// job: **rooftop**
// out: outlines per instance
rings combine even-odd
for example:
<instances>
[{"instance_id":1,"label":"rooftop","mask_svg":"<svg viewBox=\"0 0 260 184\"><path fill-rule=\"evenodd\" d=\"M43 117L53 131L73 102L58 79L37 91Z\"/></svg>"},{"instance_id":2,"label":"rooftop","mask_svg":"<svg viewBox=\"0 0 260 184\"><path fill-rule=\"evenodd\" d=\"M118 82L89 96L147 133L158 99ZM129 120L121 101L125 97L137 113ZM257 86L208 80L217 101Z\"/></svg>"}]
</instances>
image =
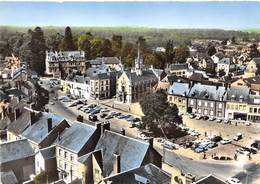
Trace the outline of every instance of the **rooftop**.
<instances>
[{"instance_id":1,"label":"rooftop","mask_svg":"<svg viewBox=\"0 0 260 184\"><path fill-rule=\"evenodd\" d=\"M8 142L0 144L0 163L4 163L6 162L13 161L24 158L34 155L34 152L32 147L27 139L23 139L15 141L9 142Z\"/></svg>"},{"instance_id":2,"label":"rooftop","mask_svg":"<svg viewBox=\"0 0 260 184\"><path fill-rule=\"evenodd\" d=\"M1 182L1 184L17 184L18 182L16 177L13 171L11 170L7 172L0 172Z\"/></svg>"},{"instance_id":3,"label":"rooftop","mask_svg":"<svg viewBox=\"0 0 260 184\"><path fill-rule=\"evenodd\" d=\"M95 150L102 150L103 160L103 172L104 176L108 176L112 174L113 170L113 166L114 154L118 154L120 155L121 165L121 171L123 172L133 168L140 167L147 152L149 147L149 143L143 142L139 140L127 137L117 133L110 131L106 130L98 142L96 147Z\"/></svg>"},{"instance_id":4,"label":"rooftop","mask_svg":"<svg viewBox=\"0 0 260 184\"><path fill-rule=\"evenodd\" d=\"M171 175L167 173L161 169L156 166L152 164L147 164L147 165L137 168L118 174L104 179L107 183L116 184L136 184L143 183L158 184L170 183L171 179Z\"/></svg>"},{"instance_id":5,"label":"rooftop","mask_svg":"<svg viewBox=\"0 0 260 184\"><path fill-rule=\"evenodd\" d=\"M77 122L75 122L61 134L59 143L58 141L57 144L68 149L76 153L78 153L87 142L94 133L96 130L96 126L89 125L85 123Z\"/></svg>"},{"instance_id":6,"label":"rooftop","mask_svg":"<svg viewBox=\"0 0 260 184\"><path fill-rule=\"evenodd\" d=\"M64 120L64 118L55 114L51 113L43 112L42 113L40 117L33 125L28 127L23 131L22 135L28 139L38 144L43 140L46 138L49 133L48 130L48 126L47 119L50 118L52 119L52 129Z\"/></svg>"},{"instance_id":7,"label":"rooftop","mask_svg":"<svg viewBox=\"0 0 260 184\"><path fill-rule=\"evenodd\" d=\"M182 83L174 82L171 86L168 91L169 94L181 95L186 96L184 95L188 95L189 91L189 84L187 83Z\"/></svg>"},{"instance_id":8,"label":"rooftop","mask_svg":"<svg viewBox=\"0 0 260 184\"><path fill-rule=\"evenodd\" d=\"M211 174L209 175L198 180L199 181L194 182L194 184L226 184L226 182L215 176Z\"/></svg>"}]
</instances>

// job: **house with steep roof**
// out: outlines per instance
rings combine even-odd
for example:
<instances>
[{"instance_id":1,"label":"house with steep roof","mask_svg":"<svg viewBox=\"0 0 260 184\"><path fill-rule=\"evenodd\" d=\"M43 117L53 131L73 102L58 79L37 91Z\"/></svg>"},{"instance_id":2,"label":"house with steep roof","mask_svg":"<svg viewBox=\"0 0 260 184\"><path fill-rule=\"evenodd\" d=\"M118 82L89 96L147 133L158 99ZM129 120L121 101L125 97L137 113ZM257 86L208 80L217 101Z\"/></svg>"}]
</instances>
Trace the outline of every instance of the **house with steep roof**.
<instances>
[{"instance_id":1,"label":"house with steep roof","mask_svg":"<svg viewBox=\"0 0 260 184\"><path fill-rule=\"evenodd\" d=\"M225 106L226 92L226 88L222 86L217 86L200 84L198 83L199 84L194 84L191 88L188 95L188 99L187 112L196 114L202 116L212 117L221 118L225 117Z\"/></svg>"},{"instance_id":2,"label":"house with steep roof","mask_svg":"<svg viewBox=\"0 0 260 184\"><path fill-rule=\"evenodd\" d=\"M175 104L179 110L179 112L185 113L187 112L187 108L188 96L190 89L190 84L188 83L182 83L174 82L170 87L168 91L168 100L170 104Z\"/></svg>"},{"instance_id":3,"label":"house with steep roof","mask_svg":"<svg viewBox=\"0 0 260 184\"><path fill-rule=\"evenodd\" d=\"M175 63L177 64L173 64L169 65L167 69L166 70L168 74L175 75L181 77L186 77L187 73L189 70L189 65L186 63Z\"/></svg>"},{"instance_id":4,"label":"house with steep roof","mask_svg":"<svg viewBox=\"0 0 260 184\"><path fill-rule=\"evenodd\" d=\"M171 182L171 175L153 164L148 164L143 166L126 171L115 175L104 178L102 182L100 183L105 184L137 184L142 183L161 184L170 184Z\"/></svg>"},{"instance_id":5,"label":"house with steep roof","mask_svg":"<svg viewBox=\"0 0 260 184\"><path fill-rule=\"evenodd\" d=\"M212 183L217 184L226 184L226 182L222 179L221 179L218 177L212 174L209 175L204 177L203 177L192 183L193 184L214 184Z\"/></svg>"},{"instance_id":6,"label":"house with steep roof","mask_svg":"<svg viewBox=\"0 0 260 184\"><path fill-rule=\"evenodd\" d=\"M48 176L48 181L56 181L58 178L57 166L56 161L56 147L57 146L53 145L52 146L40 149L35 154L35 174L37 175L44 171Z\"/></svg>"},{"instance_id":7,"label":"house with steep roof","mask_svg":"<svg viewBox=\"0 0 260 184\"><path fill-rule=\"evenodd\" d=\"M90 65L90 67L97 68L101 66L103 64L110 68L111 69L115 69L120 68L122 64L121 65L121 60L119 58L115 57L97 57L96 59L90 60L88 61Z\"/></svg>"},{"instance_id":8,"label":"house with steep roof","mask_svg":"<svg viewBox=\"0 0 260 184\"><path fill-rule=\"evenodd\" d=\"M38 116L32 122L31 120L30 126L29 126L22 132L21 136L27 138L33 146L34 149L39 150L39 149L47 147L53 144L61 133L67 128L70 126L66 120L62 117L52 113L46 112L38 112ZM33 113L35 112L30 112Z\"/></svg>"},{"instance_id":9,"label":"house with steep roof","mask_svg":"<svg viewBox=\"0 0 260 184\"><path fill-rule=\"evenodd\" d=\"M95 126L84 123L79 122L75 122L60 135L56 144L56 155L57 167L59 178L67 182L70 182L77 178L77 167L78 161L77 163L78 158L94 150L95 147L100 137L101 133L101 124L99 123Z\"/></svg>"},{"instance_id":10,"label":"house with steep roof","mask_svg":"<svg viewBox=\"0 0 260 184\"><path fill-rule=\"evenodd\" d=\"M92 164L93 178L94 183L99 182L104 178L107 177L128 171L132 169L140 167L145 165L151 163L155 165L160 168L162 163L162 157L153 147L153 139L150 139L149 142L143 142L143 141L128 137L123 134L116 133L108 130L105 130L97 144L95 151L98 152L100 156L96 158L95 164Z\"/></svg>"},{"instance_id":11,"label":"house with steep roof","mask_svg":"<svg viewBox=\"0 0 260 184\"><path fill-rule=\"evenodd\" d=\"M243 78L255 77L256 76L259 74L260 62L260 58L254 58L247 64L246 69L244 72Z\"/></svg>"},{"instance_id":12,"label":"house with steep roof","mask_svg":"<svg viewBox=\"0 0 260 184\"><path fill-rule=\"evenodd\" d=\"M247 106L248 102L250 93L250 89L246 86L241 86L237 87L231 87L227 89L226 98L226 105L225 118L235 120L242 120L246 121L247 120L248 104Z\"/></svg>"},{"instance_id":13,"label":"house with steep roof","mask_svg":"<svg viewBox=\"0 0 260 184\"><path fill-rule=\"evenodd\" d=\"M0 154L1 172L8 172L12 170L17 179L18 183L21 183L30 179L30 175L34 173L34 150L30 143L27 139L20 139L22 140L13 141L0 144Z\"/></svg>"}]
</instances>

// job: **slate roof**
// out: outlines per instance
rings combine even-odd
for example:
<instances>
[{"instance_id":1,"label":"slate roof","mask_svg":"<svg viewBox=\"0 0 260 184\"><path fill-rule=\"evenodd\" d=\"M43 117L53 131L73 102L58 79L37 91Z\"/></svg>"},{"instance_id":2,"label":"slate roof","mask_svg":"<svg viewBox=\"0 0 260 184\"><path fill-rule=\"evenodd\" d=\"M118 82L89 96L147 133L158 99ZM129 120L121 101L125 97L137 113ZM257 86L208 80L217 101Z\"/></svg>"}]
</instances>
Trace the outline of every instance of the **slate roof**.
<instances>
[{"instance_id":1,"label":"slate roof","mask_svg":"<svg viewBox=\"0 0 260 184\"><path fill-rule=\"evenodd\" d=\"M4 163L28 157L34 155L34 152L32 147L27 139L23 139L15 141L9 142L8 142L0 144L0 163Z\"/></svg>"},{"instance_id":2,"label":"slate roof","mask_svg":"<svg viewBox=\"0 0 260 184\"><path fill-rule=\"evenodd\" d=\"M26 110L22 110L21 114L20 115L17 119L17 120L10 123L7 129L11 132L17 135L21 134L30 124L30 112Z\"/></svg>"},{"instance_id":3,"label":"slate roof","mask_svg":"<svg viewBox=\"0 0 260 184\"><path fill-rule=\"evenodd\" d=\"M81 83L88 83L89 81L89 77L87 77L83 75L76 75L74 76L69 76L68 75L67 80L70 81Z\"/></svg>"},{"instance_id":4,"label":"slate roof","mask_svg":"<svg viewBox=\"0 0 260 184\"><path fill-rule=\"evenodd\" d=\"M156 75L152 72L154 71L148 70L144 70L142 73L142 75L137 75L136 72L134 72L126 71L126 74L128 77L133 83L137 82L148 81L152 79L157 79Z\"/></svg>"},{"instance_id":5,"label":"slate roof","mask_svg":"<svg viewBox=\"0 0 260 184\"><path fill-rule=\"evenodd\" d=\"M254 84L260 84L260 76L255 76L257 77L253 77L242 79L251 84L253 83Z\"/></svg>"},{"instance_id":6,"label":"slate roof","mask_svg":"<svg viewBox=\"0 0 260 184\"><path fill-rule=\"evenodd\" d=\"M18 96L16 97L22 96L26 96L22 91L16 88L10 88L12 89L7 89L6 92L6 94L11 95Z\"/></svg>"},{"instance_id":7,"label":"slate roof","mask_svg":"<svg viewBox=\"0 0 260 184\"><path fill-rule=\"evenodd\" d=\"M89 78L91 79L109 79L110 78L108 74L106 73L99 73L95 75L93 75Z\"/></svg>"},{"instance_id":8,"label":"slate roof","mask_svg":"<svg viewBox=\"0 0 260 184\"><path fill-rule=\"evenodd\" d=\"M222 97L224 101L226 91L225 88L226 87L221 86L217 87L219 86L207 85L201 84L197 83L199 84L194 84L194 85L191 89L188 96L194 98L204 99L213 100L220 100Z\"/></svg>"},{"instance_id":9,"label":"slate roof","mask_svg":"<svg viewBox=\"0 0 260 184\"><path fill-rule=\"evenodd\" d=\"M0 130L5 130L7 127L11 122L10 118L7 116L6 117L0 120Z\"/></svg>"},{"instance_id":10,"label":"slate roof","mask_svg":"<svg viewBox=\"0 0 260 184\"><path fill-rule=\"evenodd\" d=\"M55 157L55 149L56 151L55 147L56 148L53 144L52 146L41 149L39 151L42 155L44 159L49 159Z\"/></svg>"},{"instance_id":11,"label":"slate roof","mask_svg":"<svg viewBox=\"0 0 260 184\"><path fill-rule=\"evenodd\" d=\"M185 96L183 95L188 95L189 91L189 84L187 83L182 83L174 82L171 86L168 91L169 94L181 95Z\"/></svg>"},{"instance_id":12,"label":"slate roof","mask_svg":"<svg viewBox=\"0 0 260 184\"><path fill-rule=\"evenodd\" d=\"M7 172L0 172L1 181L0 183L3 184L17 184L18 182L18 181L13 171L11 170Z\"/></svg>"},{"instance_id":13,"label":"slate roof","mask_svg":"<svg viewBox=\"0 0 260 184\"><path fill-rule=\"evenodd\" d=\"M74 122L73 124L62 133L60 137L60 141L57 142L57 145L59 145L68 149L76 153L78 153L82 148L89 140L96 130L96 126L94 126L84 123L78 122Z\"/></svg>"},{"instance_id":14,"label":"slate roof","mask_svg":"<svg viewBox=\"0 0 260 184\"><path fill-rule=\"evenodd\" d=\"M93 153L94 152L89 152L91 153L88 153L78 158L78 160L79 162L84 164Z\"/></svg>"},{"instance_id":15,"label":"slate roof","mask_svg":"<svg viewBox=\"0 0 260 184\"><path fill-rule=\"evenodd\" d=\"M226 182L222 180L211 174L207 176L203 178L202 178L199 180L193 183L196 184L226 184Z\"/></svg>"},{"instance_id":16,"label":"slate roof","mask_svg":"<svg viewBox=\"0 0 260 184\"><path fill-rule=\"evenodd\" d=\"M200 73L194 72L189 78L190 80L197 81L206 81L207 79L202 75L204 74Z\"/></svg>"},{"instance_id":17,"label":"slate roof","mask_svg":"<svg viewBox=\"0 0 260 184\"><path fill-rule=\"evenodd\" d=\"M121 172L122 172L138 167L140 167L149 148L149 143L142 142L142 141L125 136L122 135L111 131L106 130L102 136L99 140L95 149L96 150L102 150L103 162L103 174L104 176L108 176L112 174L113 172L113 168L114 154L119 154L120 156L121 168Z\"/></svg>"},{"instance_id":18,"label":"slate roof","mask_svg":"<svg viewBox=\"0 0 260 184\"><path fill-rule=\"evenodd\" d=\"M103 60L104 64L119 64L120 62L120 60L116 57L97 57L96 59L92 60L89 61L91 65L100 65L102 62Z\"/></svg>"},{"instance_id":19,"label":"slate roof","mask_svg":"<svg viewBox=\"0 0 260 184\"><path fill-rule=\"evenodd\" d=\"M239 101L242 97L244 102L245 101L248 100L249 96L250 89L246 86L241 86L237 87L232 87L227 90L227 100L230 100Z\"/></svg>"},{"instance_id":20,"label":"slate roof","mask_svg":"<svg viewBox=\"0 0 260 184\"><path fill-rule=\"evenodd\" d=\"M48 136L48 127L47 120L48 118L52 118L52 126L53 128L63 121L64 119L64 118L55 114L51 113L43 112L42 113L39 119L33 125L28 127L23 131L22 136L23 136L32 141L38 144Z\"/></svg>"},{"instance_id":21,"label":"slate roof","mask_svg":"<svg viewBox=\"0 0 260 184\"><path fill-rule=\"evenodd\" d=\"M170 183L171 179L171 175L167 173L161 169L156 166L152 164L147 164L147 165L134 169L115 175L104 179L105 182L113 184L137 184L142 183L157 184Z\"/></svg>"}]
</instances>

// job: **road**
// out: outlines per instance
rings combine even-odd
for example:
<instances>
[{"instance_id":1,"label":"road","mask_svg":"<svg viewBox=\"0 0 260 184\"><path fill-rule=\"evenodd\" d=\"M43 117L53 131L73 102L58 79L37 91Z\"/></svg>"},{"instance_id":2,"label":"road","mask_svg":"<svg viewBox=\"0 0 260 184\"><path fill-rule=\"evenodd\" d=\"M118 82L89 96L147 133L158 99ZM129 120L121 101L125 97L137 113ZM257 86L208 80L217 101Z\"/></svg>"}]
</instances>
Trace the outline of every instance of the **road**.
<instances>
[{"instance_id":1,"label":"road","mask_svg":"<svg viewBox=\"0 0 260 184\"><path fill-rule=\"evenodd\" d=\"M162 148L156 148L164 157L164 161L169 164L182 170L186 173L190 173L198 177L206 176L211 173L223 178L236 177L241 180L245 184L249 184L256 180L260 178L260 164L247 164L245 160L245 162L235 162L219 163L215 161L211 161L207 160L199 161L191 160L185 157L176 154L176 153L166 150L164 155ZM66 119L72 122L76 120L77 114L73 113L60 102L56 101L54 105L48 105L49 110L64 117ZM113 122L111 125L111 130L118 132L122 129L122 124L117 123ZM133 137L136 137L137 133L136 134L132 133L131 134L126 131L126 135ZM50 93L50 99L57 95L56 93ZM45 88L49 88L45 86Z\"/></svg>"}]
</instances>

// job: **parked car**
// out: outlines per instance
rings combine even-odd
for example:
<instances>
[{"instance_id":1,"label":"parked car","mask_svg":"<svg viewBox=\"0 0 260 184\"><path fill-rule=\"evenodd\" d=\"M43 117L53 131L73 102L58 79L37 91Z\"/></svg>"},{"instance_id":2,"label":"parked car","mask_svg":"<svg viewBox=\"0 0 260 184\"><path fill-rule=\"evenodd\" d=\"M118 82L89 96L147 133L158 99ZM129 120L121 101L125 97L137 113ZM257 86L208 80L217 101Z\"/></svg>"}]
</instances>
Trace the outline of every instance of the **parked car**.
<instances>
[{"instance_id":1,"label":"parked car","mask_svg":"<svg viewBox=\"0 0 260 184\"><path fill-rule=\"evenodd\" d=\"M94 121L98 121L98 119L96 115L91 115L93 114L89 115L89 120Z\"/></svg>"},{"instance_id":2,"label":"parked car","mask_svg":"<svg viewBox=\"0 0 260 184\"><path fill-rule=\"evenodd\" d=\"M111 115L107 115L105 118L106 120L111 119L114 117Z\"/></svg>"},{"instance_id":3,"label":"parked car","mask_svg":"<svg viewBox=\"0 0 260 184\"><path fill-rule=\"evenodd\" d=\"M167 141L163 141L165 142L161 143L162 148L163 147L171 150L176 149L176 145L174 143Z\"/></svg>"},{"instance_id":4,"label":"parked car","mask_svg":"<svg viewBox=\"0 0 260 184\"><path fill-rule=\"evenodd\" d=\"M144 134L143 133L139 133L138 136L139 139L144 140L145 140L145 141L149 139L149 137L148 137Z\"/></svg>"},{"instance_id":5,"label":"parked car","mask_svg":"<svg viewBox=\"0 0 260 184\"><path fill-rule=\"evenodd\" d=\"M239 179L235 178L229 178L226 182L229 184L242 184L242 183Z\"/></svg>"},{"instance_id":6,"label":"parked car","mask_svg":"<svg viewBox=\"0 0 260 184\"><path fill-rule=\"evenodd\" d=\"M242 139L242 134L241 133L237 133L233 138L233 140L238 141L241 139Z\"/></svg>"},{"instance_id":7,"label":"parked car","mask_svg":"<svg viewBox=\"0 0 260 184\"><path fill-rule=\"evenodd\" d=\"M245 150L246 149L241 148L237 148L239 149L236 149L236 152L243 155L247 156L251 153L250 152Z\"/></svg>"},{"instance_id":8,"label":"parked car","mask_svg":"<svg viewBox=\"0 0 260 184\"><path fill-rule=\"evenodd\" d=\"M224 122L224 124L229 124L230 122L230 120L226 119L222 122Z\"/></svg>"},{"instance_id":9,"label":"parked car","mask_svg":"<svg viewBox=\"0 0 260 184\"><path fill-rule=\"evenodd\" d=\"M220 136L215 136L209 139L212 140L210 141L216 142L216 143L221 141L222 139L222 137Z\"/></svg>"},{"instance_id":10,"label":"parked car","mask_svg":"<svg viewBox=\"0 0 260 184\"><path fill-rule=\"evenodd\" d=\"M194 119L199 120L203 117L199 115L197 116L196 117L196 118Z\"/></svg>"},{"instance_id":11,"label":"parked car","mask_svg":"<svg viewBox=\"0 0 260 184\"><path fill-rule=\"evenodd\" d=\"M218 146L218 144L214 142L212 142L206 146L208 147L206 148L213 148Z\"/></svg>"},{"instance_id":12,"label":"parked car","mask_svg":"<svg viewBox=\"0 0 260 184\"><path fill-rule=\"evenodd\" d=\"M199 153L204 152L206 150L202 147L198 147L194 149L194 152Z\"/></svg>"},{"instance_id":13,"label":"parked car","mask_svg":"<svg viewBox=\"0 0 260 184\"><path fill-rule=\"evenodd\" d=\"M97 114L101 111L99 109L95 109L91 112L89 113L93 115L93 114Z\"/></svg>"},{"instance_id":14,"label":"parked car","mask_svg":"<svg viewBox=\"0 0 260 184\"><path fill-rule=\"evenodd\" d=\"M110 111L106 108L103 108L103 110L102 108L100 112L105 113L105 112L109 112Z\"/></svg>"},{"instance_id":15,"label":"parked car","mask_svg":"<svg viewBox=\"0 0 260 184\"><path fill-rule=\"evenodd\" d=\"M246 126L250 126L252 123L247 121L246 123L245 121L245 124Z\"/></svg>"},{"instance_id":16,"label":"parked car","mask_svg":"<svg viewBox=\"0 0 260 184\"><path fill-rule=\"evenodd\" d=\"M214 121L216 119L214 117L210 117L209 120L210 121Z\"/></svg>"},{"instance_id":17,"label":"parked car","mask_svg":"<svg viewBox=\"0 0 260 184\"><path fill-rule=\"evenodd\" d=\"M208 120L210 118L207 116L203 116L202 119L204 120Z\"/></svg>"},{"instance_id":18,"label":"parked car","mask_svg":"<svg viewBox=\"0 0 260 184\"><path fill-rule=\"evenodd\" d=\"M119 119L125 119L125 115L120 115L116 117Z\"/></svg>"},{"instance_id":19,"label":"parked car","mask_svg":"<svg viewBox=\"0 0 260 184\"><path fill-rule=\"evenodd\" d=\"M191 119L195 118L196 116L194 114L190 114L189 117Z\"/></svg>"},{"instance_id":20,"label":"parked car","mask_svg":"<svg viewBox=\"0 0 260 184\"><path fill-rule=\"evenodd\" d=\"M105 118L107 115L108 114L102 113L100 116L100 118Z\"/></svg>"},{"instance_id":21,"label":"parked car","mask_svg":"<svg viewBox=\"0 0 260 184\"><path fill-rule=\"evenodd\" d=\"M221 119L217 119L216 121L217 123L221 123L222 120Z\"/></svg>"},{"instance_id":22,"label":"parked car","mask_svg":"<svg viewBox=\"0 0 260 184\"><path fill-rule=\"evenodd\" d=\"M220 141L220 144L225 145L226 144L230 144L232 141L228 139L224 139Z\"/></svg>"}]
</instances>

